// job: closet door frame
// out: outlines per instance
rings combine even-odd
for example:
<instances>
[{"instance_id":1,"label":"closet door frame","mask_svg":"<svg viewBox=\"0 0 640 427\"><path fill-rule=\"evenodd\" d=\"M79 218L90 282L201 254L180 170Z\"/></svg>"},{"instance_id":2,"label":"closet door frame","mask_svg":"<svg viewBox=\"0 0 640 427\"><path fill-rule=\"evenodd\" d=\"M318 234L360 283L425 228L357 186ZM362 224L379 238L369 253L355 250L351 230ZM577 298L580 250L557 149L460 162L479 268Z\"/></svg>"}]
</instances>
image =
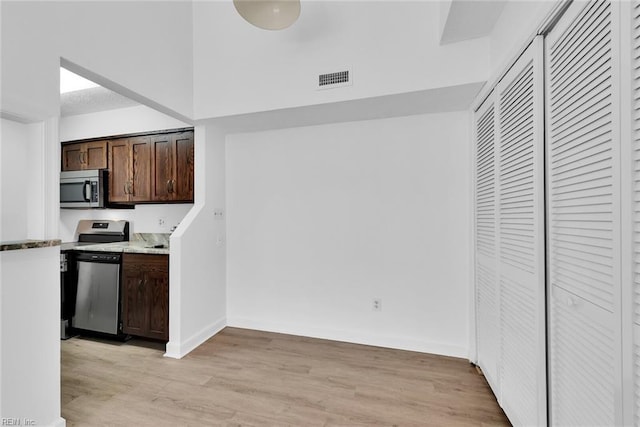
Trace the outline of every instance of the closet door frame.
<instances>
[{"instance_id":1,"label":"closet door frame","mask_svg":"<svg viewBox=\"0 0 640 427\"><path fill-rule=\"evenodd\" d=\"M620 92L630 96L621 96L620 102L621 114L620 120L621 124L620 138L621 162L620 166L621 176L620 188L621 196L621 234L622 332L622 371L623 419L624 425L634 425L634 420L640 420L639 406L636 401L640 396L635 396L636 381L640 381L637 373L635 349L636 343L640 346L640 335L636 332L640 327L635 326L635 305L640 303L635 301L634 288L634 272L635 268L634 255L634 148L634 128L635 124L634 113L635 94L633 69L635 60L634 56L640 52L634 52L635 36L640 34L640 29L634 29L638 23L635 16L640 13L640 0L622 2L620 13ZM636 192L640 195L640 188Z\"/></svg>"}]
</instances>

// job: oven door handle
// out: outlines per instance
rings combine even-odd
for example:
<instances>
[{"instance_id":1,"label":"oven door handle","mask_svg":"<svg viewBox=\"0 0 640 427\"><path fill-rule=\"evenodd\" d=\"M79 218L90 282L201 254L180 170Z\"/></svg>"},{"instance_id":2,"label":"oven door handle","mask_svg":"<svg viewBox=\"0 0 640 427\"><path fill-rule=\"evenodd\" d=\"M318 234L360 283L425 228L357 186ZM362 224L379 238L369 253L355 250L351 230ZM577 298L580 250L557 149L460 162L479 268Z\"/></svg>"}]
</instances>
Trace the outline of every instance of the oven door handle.
<instances>
[{"instance_id":1,"label":"oven door handle","mask_svg":"<svg viewBox=\"0 0 640 427\"><path fill-rule=\"evenodd\" d=\"M84 200L88 202L92 201L91 200L91 182L88 180L87 179L84 183L83 194Z\"/></svg>"}]
</instances>

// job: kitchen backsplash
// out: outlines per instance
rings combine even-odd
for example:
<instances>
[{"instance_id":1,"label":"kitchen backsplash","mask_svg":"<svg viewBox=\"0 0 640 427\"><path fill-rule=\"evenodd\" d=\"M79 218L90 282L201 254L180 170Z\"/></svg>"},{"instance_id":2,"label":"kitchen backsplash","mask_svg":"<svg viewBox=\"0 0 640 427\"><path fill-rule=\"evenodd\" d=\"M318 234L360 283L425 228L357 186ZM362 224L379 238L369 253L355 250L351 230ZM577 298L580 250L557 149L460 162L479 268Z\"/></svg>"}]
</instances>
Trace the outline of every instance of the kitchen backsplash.
<instances>
[{"instance_id":1,"label":"kitchen backsplash","mask_svg":"<svg viewBox=\"0 0 640 427\"><path fill-rule=\"evenodd\" d=\"M171 233L133 233L130 237L130 241L133 243L139 242L142 245L147 246L164 245L168 247L170 239Z\"/></svg>"},{"instance_id":2,"label":"kitchen backsplash","mask_svg":"<svg viewBox=\"0 0 640 427\"><path fill-rule=\"evenodd\" d=\"M134 233L169 233L173 227L180 223L189 210L192 208L192 204L164 204L160 205L139 205L134 209L129 210L115 209L60 209L60 222L59 233L60 239L64 242L69 242L73 241L76 228L79 220L84 219L102 220L100 219L126 220L130 222L130 238L133 239Z\"/></svg>"}]
</instances>

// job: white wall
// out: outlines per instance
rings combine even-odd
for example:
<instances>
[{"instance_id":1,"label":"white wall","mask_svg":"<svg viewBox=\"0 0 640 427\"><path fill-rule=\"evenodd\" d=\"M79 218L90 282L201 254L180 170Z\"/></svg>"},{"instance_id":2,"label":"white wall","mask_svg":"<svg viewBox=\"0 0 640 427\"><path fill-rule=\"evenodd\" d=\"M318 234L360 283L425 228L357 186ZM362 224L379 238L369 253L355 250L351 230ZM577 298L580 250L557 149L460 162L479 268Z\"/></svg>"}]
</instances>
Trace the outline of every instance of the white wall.
<instances>
[{"instance_id":1,"label":"white wall","mask_svg":"<svg viewBox=\"0 0 640 427\"><path fill-rule=\"evenodd\" d=\"M288 29L281 31L265 31L252 26L241 18L231 2L194 2L194 104L195 118L204 118L333 102L466 84L486 80L488 75L489 44L487 38L439 46L439 28L440 10L437 2L321 1L303 1L300 19ZM342 70L345 66L353 68L353 85L342 89L316 90L317 74Z\"/></svg>"},{"instance_id":2,"label":"white wall","mask_svg":"<svg viewBox=\"0 0 640 427\"><path fill-rule=\"evenodd\" d=\"M37 196L42 193L42 154L40 148L42 140L42 124L24 124L5 119L0 119L0 240L5 241L42 237L42 198Z\"/></svg>"},{"instance_id":3,"label":"white wall","mask_svg":"<svg viewBox=\"0 0 640 427\"><path fill-rule=\"evenodd\" d=\"M22 186L16 185L18 179L27 175L28 165L28 144L29 134L27 126L17 122L1 119L0 160L0 196L1 206L0 241L27 239L27 219L25 213L27 209L27 195Z\"/></svg>"},{"instance_id":4,"label":"white wall","mask_svg":"<svg viewBox=\"0 0 640 427\"><path fill-rule=\"evenodd\" d=\"M59 125L60 141L66 141L124 134L187 127L191 125L141 105L133 107L81 115L62 117ZM96 210L60 209L60 238L65 242L74 240L74 233L79 219L120 219L130 221L130 233L168 233L172 227L177 225L191 208L194 204L153 204L151 205L137 205L134 210L122 209L104 209ZM164 225L158 223L162 217Z\"/></svg>"},{"instance_id":5,"label":"white wall","mask_svg":"<svg viewBox=\"0 0 640 427\"><path fill-rule=\"evenodd\" d=\"M24 426L26 419L31 419L38 426L63 426L65 421L60 418L60 350L59 327L60 308L59 273L59 246L35 249L7 251L0 252L0 334L2 338L0 348L0 419L19 418Z\"/></svg>"},{"instance_id":6,"label":"white wall","mask_svg":"<svg viewBox=\"0 0 640 427\"><path fill-rule=\"evenodd\" d=\"M2 57L1 62L2 110L38 119L59 115L59 69L61 57L94 73L107 80L122 86L150 100L186 116L191 116L193 104L192 6L190 1L113 1L69 2L57 1L43 2L1 1L1 13L0 37Z\"/></svg>"},{"instance_id":7,"label":"white wall","mask_svg":"<svg viewBox=\"0 0 640 427\"><path fill-rule=\"evenodd\" d=\"M229 325L466 357L468 345L468 322L470 225L470 139L467 112L459 112L337 124L233 135L227 136L227 312ZM382 312L371 311L373 298L382 298Z\"/></svg>"},{"instance_id":8,"label":"white wall","mask_svg":"<svg viewBox=\"0 0 640 427\"><path fill-rule=\"evenodd\" d=\"M225 143L224 134L214 124L203 124L195 128L195 205L171 237L170 283L180 283L180 287L170 286L170 339L168 343L166 356L176 358L182 357L226 326L226 299L225 194ZM214 217L215 210L223 213L222 217Z\"/></svg>"}]
</instances>

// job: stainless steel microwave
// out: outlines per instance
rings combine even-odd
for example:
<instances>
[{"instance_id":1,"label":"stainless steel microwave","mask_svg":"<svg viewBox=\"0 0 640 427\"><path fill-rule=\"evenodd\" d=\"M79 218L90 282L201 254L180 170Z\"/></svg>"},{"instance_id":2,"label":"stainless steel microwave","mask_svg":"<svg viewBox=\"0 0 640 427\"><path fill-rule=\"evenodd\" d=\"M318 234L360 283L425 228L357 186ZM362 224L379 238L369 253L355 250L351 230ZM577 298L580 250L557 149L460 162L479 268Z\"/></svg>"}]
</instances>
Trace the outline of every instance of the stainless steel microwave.
<instances>
[{"instance_id":1,"label":"stainless steel microwave","mask_svg":"<svg viewBox=\"0 0 640 427\"><path fill-rule=\"evenodd\" d=\"M65 171L60 173L60 208L104 208L106 195L106 170L103 169L99 170Z\"/></svg>"}]
</instances>

